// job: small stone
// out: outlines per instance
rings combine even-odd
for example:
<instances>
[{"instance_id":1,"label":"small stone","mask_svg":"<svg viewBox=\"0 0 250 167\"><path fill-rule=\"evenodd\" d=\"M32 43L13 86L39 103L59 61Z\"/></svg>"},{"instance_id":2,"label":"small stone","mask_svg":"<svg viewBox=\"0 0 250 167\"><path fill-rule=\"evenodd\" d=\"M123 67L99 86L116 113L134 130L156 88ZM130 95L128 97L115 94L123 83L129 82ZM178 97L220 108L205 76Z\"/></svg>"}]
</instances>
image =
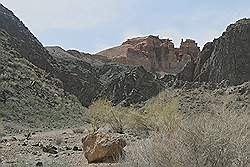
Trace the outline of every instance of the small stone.
<instances>
[{"instance_id":1,"label":"small stone","mask_svg":"<svg viewBox=\"0 0 250 167\"><path fill-rule=\"evenodd\" d=\"M73 149L73 151L78 151L78 147L76 146L74 146Z\"/></svg>"},{"instance_id":2,"label":"small stone","mask_svg":"<svg viewBox=\"0 0 250 167\"><path fill-rule=\"evenodd\" d=\"M42 162L38 162L37 161L36 166L43 166L43 163Z\"/></svg>"},{"instance_id":3,"label":"small stone","mask_svg":"<svg viewBox=\"0 0 250 167\"><path fill-rule=\"evenodd\" d=\"M56 147L51 145L47 145L49 146L42 146L43 153L44 152L52 154L57 154L58 152Z\"/></svg>"},{"instance_id":4,"label":"small stone","mask_svg":"<svg viewBox=\"0 0 250 167\"><path fill-rule=\"evenodd\" d=\"M27 143L23 143L22 146L27 146L28 144Z\"/></svg>"}]
</instances>

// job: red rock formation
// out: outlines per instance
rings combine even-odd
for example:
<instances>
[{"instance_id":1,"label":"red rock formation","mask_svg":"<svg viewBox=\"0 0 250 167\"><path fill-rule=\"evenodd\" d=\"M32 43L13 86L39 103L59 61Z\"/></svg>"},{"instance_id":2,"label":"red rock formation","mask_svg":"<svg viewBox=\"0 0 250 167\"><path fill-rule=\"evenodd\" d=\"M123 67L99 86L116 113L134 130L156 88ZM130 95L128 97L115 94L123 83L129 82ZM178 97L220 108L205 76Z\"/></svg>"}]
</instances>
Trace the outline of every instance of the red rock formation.
<instances>
[{"instance_id":1,"label":"red rock formation","mask_svg":"<svg viewBox=\"0 0 250 167\"><path fill-rule=\"evenodd\" d=\"M182 40L180 48L175 48L174 45L170 39L161 39L157 36L151 36L144 37L140 37L129 39L120 46L105 50L97 54L102 55L107 57L111 59L116 62L123 64L132 64L143 65L147 70L152 71L161 71L171 73L178 73L183 67L191 58L192 61L196 60L197 56L200 51L199 47L197 45L194 40L188 39L185 41Z\"/></svg>"}]
</instances>

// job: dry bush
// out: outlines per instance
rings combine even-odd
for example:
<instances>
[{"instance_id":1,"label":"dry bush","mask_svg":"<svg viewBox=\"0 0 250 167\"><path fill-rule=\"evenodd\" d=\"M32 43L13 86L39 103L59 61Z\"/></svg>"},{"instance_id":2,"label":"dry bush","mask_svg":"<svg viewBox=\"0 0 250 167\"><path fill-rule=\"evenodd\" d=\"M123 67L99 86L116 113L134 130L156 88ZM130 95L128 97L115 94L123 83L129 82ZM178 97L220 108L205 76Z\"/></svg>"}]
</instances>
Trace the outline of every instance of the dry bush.
<instances>
[{"instance_id":1,"label":"dry bush","mask_svg":"<svg viewBox=\"0 0 250 167\"><path fill-rule=\"evenodd\" d=\"M178 126L175 124L167 124L163 123L160 129L150 138L140 141L134 145L123 163L124 166L151 167L160 167L164 166L169 167L184 167L182 166L191 167L247 167L249 164L249 145L250 147L249 138L249 113L220 112L216 113L195 113L184 117L183 114L177 112L173 112L171 118L173 122L178 122Z\"/></svg>"},{"instance_id":2,"label":"dry bush","mask_svg":"<svg viewBox=\"0 0 250 167\"><path fill-rule=\"evenodd\" d=\"M151 130L149 131L159 130L162 124L176 124L171 117L173 111L176 111L178 104L178 100L174 99L171 101L166 101L166 92L162 92L155 98L151 101L146 104L142 111L140 111L132 106L133 107L112 106L112 103L106 99L102 99L98 100L91 105L89 109L90 117L90 122L93 127L95 131L102 127L109 125L114 132L123 133L126 128L126 130L141 131L146 131ZM171 125L172 127L175 125Z\"/></svg>"},{"instance_id":3,"label":"dry bush","mask_svg":"<svg viewBox=\"0 0 250 167\"><path fill-rule=\"evenodd\" d=\"M102 127L104 127L107 125L109 125L112 129L114 132L123 133L124 128L124 124L125 120L123 120L124 116L128 111L128 109L123 110L125 109L122 107L112 107L112 103L106 99L102 99L98 100L90 106L89 110L90 116L90 121L95 131Z\"/></svg>"},{"instance_id":4,"label":"dry bush","mask_svg":"<svg viewBox=\"0 0 250 167\"><path fill-rule=\"evenodd\" d=\"M151 101L148 102L144 107L142 112L140 112L136 110L131 110L128 115L127 118L126 124L128 129L134 129L140 131L146 130L157 131L161 128L162 124L172 124L167 127L175 128L175 127L178 123L177 124L178 119L172 119L178 107L178 99L173 99L170 101L166 101L166 96L167 96L165 92L162 92L155 98Z\"/></svg>"}]
</instances>

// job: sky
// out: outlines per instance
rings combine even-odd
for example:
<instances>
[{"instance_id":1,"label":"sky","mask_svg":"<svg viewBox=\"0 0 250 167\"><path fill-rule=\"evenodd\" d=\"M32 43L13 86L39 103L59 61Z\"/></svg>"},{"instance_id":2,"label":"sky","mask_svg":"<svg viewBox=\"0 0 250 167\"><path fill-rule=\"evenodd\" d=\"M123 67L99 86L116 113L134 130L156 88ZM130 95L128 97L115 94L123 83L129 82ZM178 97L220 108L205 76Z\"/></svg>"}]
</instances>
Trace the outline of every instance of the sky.
<instances>
[{"instance_id":1,"label":"sky","mask_svg":"<svg viewBox=\"0 0 250 167\"><path fill-rule=\"evenodd\" d=\"M205 43L219 37L229 24L233 23L239 19L244 18L250 18L250 0L0 0L3 5L13 11L24 23L37 38L46 46L60 46L66 49L76 49L84 52L95 53L104 49L118 45L129 38L140 36L153 35L158 35L162 38L171 38L177 47L182 39L188 38L195 39L200 47L202 48Z\"/></svg>"}]
</instances>

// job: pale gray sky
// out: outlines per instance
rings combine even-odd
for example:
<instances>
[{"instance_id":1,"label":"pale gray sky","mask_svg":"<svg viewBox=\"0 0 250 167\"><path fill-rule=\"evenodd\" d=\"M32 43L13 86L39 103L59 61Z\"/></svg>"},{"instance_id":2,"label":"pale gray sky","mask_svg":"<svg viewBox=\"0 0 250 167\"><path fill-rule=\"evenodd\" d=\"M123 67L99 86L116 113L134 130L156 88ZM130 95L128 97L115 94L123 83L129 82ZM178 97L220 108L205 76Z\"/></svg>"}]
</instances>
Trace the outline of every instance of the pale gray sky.
<instances>
[{"instance_id":1,"label":"pale gray sky","mask_svg":"<svg viewBox=\"0 0 250 167\"><path fill-rule=\"evenodd\" d=\"M91 53L99 51L105 48L120 44L125 40L132 37L152 34L159 35L163 38L172 38L177 45L182 38L193 38L202 46L207 42L220 35L225 30L226 26L241 18L250 17L250 0L211 0L207 1L195 0L0 0L0 2L14 12L37 37L45 45L59 45L66 49L72 48Z\"/></svg>"}]
</instances>

